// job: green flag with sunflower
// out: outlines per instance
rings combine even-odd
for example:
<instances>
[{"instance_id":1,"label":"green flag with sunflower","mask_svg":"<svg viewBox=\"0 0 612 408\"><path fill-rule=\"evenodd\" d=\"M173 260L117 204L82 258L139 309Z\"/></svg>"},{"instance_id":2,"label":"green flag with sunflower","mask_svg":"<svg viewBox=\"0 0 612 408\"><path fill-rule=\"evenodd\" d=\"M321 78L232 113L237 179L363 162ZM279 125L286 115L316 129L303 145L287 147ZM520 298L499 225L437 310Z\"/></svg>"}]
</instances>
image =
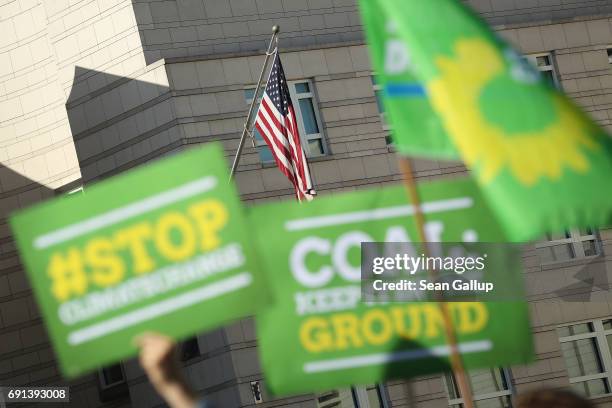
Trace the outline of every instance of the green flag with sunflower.
<instances>
[{"instance_id":1,"label":"green flag with sunflower","mask_svg":"<svg viewBox=\"0 0 612 408\"><path fill-rule=\"evenodd\" d=\"M407 58L406 70L423 86L423 94L440 120L446 133L437 131L404 134L394 138L401 152L421 155L416 139L448 137L476 179L511 240L524 240L538 237L547 231L557 231L569 227L601 226L609 222L612 208L612 139L580 111L569 99L553 88L458 0L360 0L360 6L375 70L384 73L389 41L395 37L401 39ZM402 97L409 98L415 95L398 95L388 91L388 76L382 75L381 80L387 105ZM405 127L395 125L407 119L398 114L389 117L394 131L407 131ZM443 146L439 141L432 144Z\"/></svg>"}]
</instances>

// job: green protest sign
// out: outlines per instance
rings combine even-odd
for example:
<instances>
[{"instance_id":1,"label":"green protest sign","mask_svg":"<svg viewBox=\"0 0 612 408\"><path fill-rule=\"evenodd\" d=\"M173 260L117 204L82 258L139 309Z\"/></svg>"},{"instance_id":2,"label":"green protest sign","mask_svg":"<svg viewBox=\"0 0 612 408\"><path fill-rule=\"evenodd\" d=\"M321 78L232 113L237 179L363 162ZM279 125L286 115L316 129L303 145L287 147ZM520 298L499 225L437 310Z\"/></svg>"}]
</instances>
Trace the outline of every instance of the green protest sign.
<instances>
[{"instance_id":1,"label":"green protest sign","mask_svg":"<svg viewBox=\"0 0 612 408\"><path fill-rule=\"evenodd\" d=\"M137 349L131 343L134 336L146 330L152 330L177 338L183 338L243 316L252 314L268 299L254 263L241 205L233 184L229 184L225 159L219 144L194 149L134 170L87 188L83 194L58 198L19 212L10 219L20 253L64 374L71 378L86 371L134 355Z\"/></svg>"},{"instance_id":2,"label":"green protest sign","mask_svg":"<svg viewBox=\"0 0 612 408\"><path fill-rule=\"evenodd\" d=\"M274 307L262 309L256 320L262 364L271 391L280 394L320 391L352 384L365 384L396 377L406 377L448 370L450 349L446 343L441 312L435 302L409 302L365 303L361 301L360 278L360 243L369 241L388 242L413 242L418 240L412 216L414 209L408 202L405 190L398 186L321 198L305 205L277 203L258 206L249 213L249 220L257 236L258 254L275 302ZM466 366L472 368L527 362L533 354L526 302L517 300L505 302L450 302L449 306ZM474 184L467 179L424 184L419 187L426 219L426 232L431 242L503 242L504 238ZM512 335L508 336L508 327L512 327Z\"/></svg>"}]
</instances>

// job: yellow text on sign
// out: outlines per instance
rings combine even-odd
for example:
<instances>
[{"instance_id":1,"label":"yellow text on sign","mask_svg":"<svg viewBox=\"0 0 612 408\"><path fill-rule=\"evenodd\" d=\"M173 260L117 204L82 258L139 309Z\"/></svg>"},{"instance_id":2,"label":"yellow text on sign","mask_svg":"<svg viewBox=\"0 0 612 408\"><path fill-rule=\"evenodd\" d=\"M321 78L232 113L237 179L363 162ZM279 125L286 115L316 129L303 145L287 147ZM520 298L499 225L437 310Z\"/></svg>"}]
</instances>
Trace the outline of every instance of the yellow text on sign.
<instances>
[{"instance_id":1,"label":"yellow text on sign","mask_svg":"<svg viewBox=\"0 0 612 408\"><path fill-rule=\"evenodd\" d=\"M227 209L218 199L207 199L191 205L185 211L169 210L153 220L142 221L122 228L110 236L93 237L81 247L73 246L67 249L55 252L51 255L46 271L52 280L51 292L58 301L66 301L72 297L84 295L91 284L101 288L112 286L124 280L127 271L132 270L137 276L154 270L158 266L155 258L161 258L169 262L177 262L189 259L198 253L210 251L216 248L221 244L219 233L226 224L228 219Z\"/></svg>"},{"instance_id":2,"label":"yellow text on sign","mask_svg":"<svg viewBox=\"0 0 612 408\"><path fill-rule=\"evenodd\" d=\"M301 325L299 334L301 343L305 350L314 353L357 349L367 346L377 346L405 340L433 339L444 335L444 319L437 305L424 303L423 304L401 305L385 308L373 308L361 313L349 312L337 313L325 316L315 316L305 319ZM489 314L485 304L478 302L457 302L449 304L449 308L454 317L455 328L458 335L474 333L478 332L485 328L489 318Z\"/></svg>"}]
</instances>

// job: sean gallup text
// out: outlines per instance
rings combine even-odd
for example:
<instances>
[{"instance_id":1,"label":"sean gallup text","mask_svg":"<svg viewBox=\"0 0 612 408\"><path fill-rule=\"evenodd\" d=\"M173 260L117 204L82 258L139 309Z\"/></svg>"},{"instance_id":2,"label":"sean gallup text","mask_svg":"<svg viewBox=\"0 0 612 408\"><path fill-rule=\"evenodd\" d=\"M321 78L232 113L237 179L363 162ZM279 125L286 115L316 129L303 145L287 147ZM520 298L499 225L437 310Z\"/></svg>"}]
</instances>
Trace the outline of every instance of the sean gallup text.
<instances>
[{"instance_id":1,"label":"sean gallup text","mask_svg":"<svg viewBox=\"0 0 612 408\"><path fill-rule=\"evenodd\" d=\"M491 292L494 288L494 284L491 282L478 281L473 279L469 280L461 279L456 279L450 282L431 282L425 279L417 280L419 281L403 279L398 281L389 282L379 279L372 281L372 286L375 291L428 291L439 292L448 291Z\"/></svg>"}]
</instances>

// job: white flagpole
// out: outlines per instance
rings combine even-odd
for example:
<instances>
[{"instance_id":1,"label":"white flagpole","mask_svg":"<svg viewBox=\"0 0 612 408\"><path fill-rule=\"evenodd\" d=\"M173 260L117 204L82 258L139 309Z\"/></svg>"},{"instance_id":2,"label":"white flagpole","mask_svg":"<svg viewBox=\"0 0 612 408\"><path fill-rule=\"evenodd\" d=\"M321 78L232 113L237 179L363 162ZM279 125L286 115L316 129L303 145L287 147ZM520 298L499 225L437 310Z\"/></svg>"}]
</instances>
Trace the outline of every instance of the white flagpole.
<instances>
[{"instance_id":1,"label":"white flagpole","mask_svg":"<svg viewBox=\"0 0 612 408\"><path fill-rule=\"evenodd\" d=\"M272 50L279 31L279 26L275 24L272 28L272 36L266 53L266 57L260 74L247 117L239 143L238 147L232 166L230 176L230 181L233 179L239 162L247 133L250 134L252 125L251 123L255 107L257 103L258 95L262 84L263 78L265 72L270 58L274 53Z\"/></svg>"}]
</instances>

